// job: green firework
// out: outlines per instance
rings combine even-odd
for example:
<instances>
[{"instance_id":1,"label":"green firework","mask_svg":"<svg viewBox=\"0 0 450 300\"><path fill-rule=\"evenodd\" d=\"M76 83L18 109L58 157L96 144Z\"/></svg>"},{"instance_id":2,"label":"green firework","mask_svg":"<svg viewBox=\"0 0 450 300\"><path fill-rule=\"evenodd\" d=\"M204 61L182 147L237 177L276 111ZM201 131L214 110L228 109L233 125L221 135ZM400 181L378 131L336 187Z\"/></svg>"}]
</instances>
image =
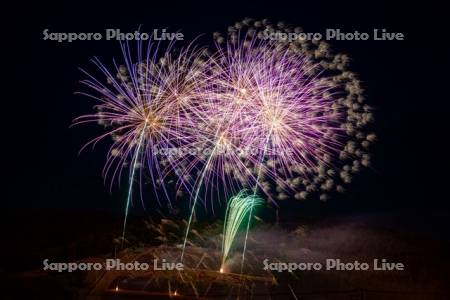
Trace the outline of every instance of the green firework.
<instances>
[{"instance_id":1,"label":"green firework","mask_svg":"<svg viewBox=\"0 0 450 300\"><path fill-rule=\"evenodd\" d=\"M223 252L222 261L222 267L224 265L232 246L240 226L244 221L246 217L251 218L251 212L255 206L261 205L264 201L259 197L254 194L248 194L246 190L241 190L237 195L232 197L229 201L226 210L224 228L223 233L222 254Z\"/></svg>"}]
</instances>

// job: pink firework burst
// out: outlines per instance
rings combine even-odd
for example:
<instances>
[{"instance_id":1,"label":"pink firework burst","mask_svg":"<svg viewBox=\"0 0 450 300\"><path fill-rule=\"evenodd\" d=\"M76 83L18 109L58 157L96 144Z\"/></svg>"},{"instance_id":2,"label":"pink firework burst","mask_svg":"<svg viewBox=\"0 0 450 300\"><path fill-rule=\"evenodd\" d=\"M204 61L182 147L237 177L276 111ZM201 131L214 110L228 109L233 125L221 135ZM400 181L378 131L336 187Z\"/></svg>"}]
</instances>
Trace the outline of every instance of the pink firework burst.
<instances>
[{"instance_id":1,"label":"pink firework burst","mask_svg":"<svg viewBox=\"0 0 450 300\"><path fill-rule=\"evenodd\" d=\"M326 70L319 64L308 59L304 54L294 52L289 46L259 39L254 36L247 36L244 40L240 38L233 42L229 41L224 47L218 45L216 54L210 63L213 67L211 73L210 84L203 86L207 89L201 93L205 98L204 106L207 111L206 118L201 120L197 139L204 141L203 147L209 150L207 155L199 155L193 158L192 163L197 166L200 162L199 184L203 184L205 193L219 190L222 186L225 194L229 196L244 188L261 187L263 191L268 192L266 181L280 182L292 177L295 169L304 176L309 176L309 171L321 165L332 167L330 157L336 156L343 145L345 131L340 126L344 118L343 107L334 105L340 93L340 86L325 74Z\"/></svg>"},{"instance_id":2,"label":"pink firework burst","mask_svg":"<svg viewBox=\"0 0 450 300\"><path fill-rule=\"evenodd\" d=\"M265 20L257 22L247 19L229 27L226 38L215 32L216 44L216 65L214 69L214 84L210 96L218 118L229 120L226 136L232 136L232 146L240 151L240 163L247 167L239 169L232 159L221 168L232 170L232 175L244 187L260 187L270 199L283 200L292 197L303 200L311 193L318 193L324 202L332 190L343 191L343 184L350 182L353 174L358 173L361 168L370 164L370 157L366 150L375 139L375 134L366 132L374 118L370 107L364 103L363 90L357 76L347 69L349 59L346 55L333 53L325 41L273 39L269 36L287 36L291 32L301 33L301 28L292 28L282 23L272 24ZM217 162L222 163L223 157Z\"/></svg>"},{"instance_id":3,"label":"pink firework burst","mask_svg":"<svg viewBox=\"0 0 450 300\"><path fill-rule=\"evenodd\" d=\"M92 60L106 80L100 80L83 71L89 78L81 82L90 88L91 93L82 93L100 102L95 107L97 113L81 116L74 120L74 124L96 122L104 126L106 132L87 143L84 147L97 144L100 140L112 136L113 142L108 152L105 166L103 172L105 179L109 178L111 183L121 178L126 167L130 166L128 176L129 190L126 208L126 215L131 201L134 181L142 182L142 170L146 167L153 186L161 186L170 207L170 198L164 182L167 177L173 173L174 167L169 163L179 164L161 155L168 149L188 148L196 142L192 129L201 115L202 108L198 104L201 97L198 93L206 81L205 75L206 64L202 57L205 51L191 45L175 52L171 43L165 50L159 49L159 44L149 43L146 49L139 43L136 52L136 60L132 60L133 54L128 44L121 44L124 60L121 66L114 63L114 71L110 72L98 59ZM178 186L189 190L189 182L180 176Z\"/></svg>"}]
</instances>

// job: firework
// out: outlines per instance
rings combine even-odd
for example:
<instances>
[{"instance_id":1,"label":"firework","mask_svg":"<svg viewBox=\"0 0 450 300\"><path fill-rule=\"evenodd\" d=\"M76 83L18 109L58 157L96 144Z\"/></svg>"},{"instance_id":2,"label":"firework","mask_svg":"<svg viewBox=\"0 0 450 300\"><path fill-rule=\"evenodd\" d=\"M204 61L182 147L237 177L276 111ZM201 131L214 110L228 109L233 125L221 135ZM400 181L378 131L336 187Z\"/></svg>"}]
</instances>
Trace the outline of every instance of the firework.
<instances>
[{"instance_id":1,"label":"firework","mask_svg":"<svg viewBox=\"0 0 450 300\"><path fill-rule=\"evenodd\" d=\"M230 199L228 203L225 218L223 237L222 255L222 261L221 270L223 270L225 263L239 229L246 217L249 219L248 224L252 217L251 212L255 206L257 206L263 203L262 199L254 195L250 195L245 191L241 191L235 196Z\"/></svg>"},{"instance_id":2,"label":"firework","mask_svg":"<svg viewBox=\"0 0 450 300\"><path fill-rule=\"evenodd\" d=\"M269 200L283 200L288 198L305 199L310 194L318 194L321 200L326 201L333 190L343 191L343 186L351 181L352 175L359 172L361 168L370 165L370 157L366 150L375 139L375 135L367 132L373 117L370 107L364 103L363 90L355 74L347 70L348 56L341 54L333 54L328 44L323 41L293 40L271 40L266 37L271 33L301 32L301 28L291 28L282 23L271 24L267 21L254 21L248 19L229 27L227 38L215 33L217 45L217 65L215 69L215 84L211 98L215 99L218 115L230 120L227 132L233 139L234 148L242 150L238 164L232 159L226 161L223 168L230 171L232 177L244 187L251 188L258 186L266 195Z\"/></svg>"},{"instance_id":3,"label":"firework","mask_svg":"<svg viewBox=\"0 0 450 300\"><path fill-rule=\"evenodd\" d=\"M170 160L160 160L160 153L169 148L179 148L186 147L193 142L190 130L196 122L195 118L199 116L197 98L197 88L202 86L204 80L202 76L205 65L201 59L204 50L189 46L175 55L171 52L172 44L164 51L159 49L157 45L149 43L144 54L142 43L138 45L136 63L132 59L132 54L128 44L122 44L122 50L124 57L124 64L120 66L114 64L115 76L97 59L92 60L105 77L108 84L104 84L93 76L85 72L89 79L81 82L93 90L96 94L85 94L101 102L96 107L98 113L82 116L74 120L75 124L90 122L96 122L106 127L106 133L92 140L83 147L96 143L106 137L112 137L114 141L108 152L104 172L105 180L110 174L111 184L117 177L119 181L126 166L131 165L129 172L129 187L125 209L124 234L129 207L132 199L134 181L142 182L142 169L146 164L153 186L161 186L170 206L170 198L163 182L173 168L167 165ZM185 185L183 181L180 186Z\"/></svg>"}]
</instances>

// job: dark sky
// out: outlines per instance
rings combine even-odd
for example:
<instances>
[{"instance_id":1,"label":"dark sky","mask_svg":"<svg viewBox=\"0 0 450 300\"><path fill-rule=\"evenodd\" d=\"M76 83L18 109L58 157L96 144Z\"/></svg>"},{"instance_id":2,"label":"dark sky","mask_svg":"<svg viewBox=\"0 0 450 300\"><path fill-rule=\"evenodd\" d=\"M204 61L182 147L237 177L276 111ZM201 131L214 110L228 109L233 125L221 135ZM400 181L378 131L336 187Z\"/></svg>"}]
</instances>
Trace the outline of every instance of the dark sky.
<instances>
[{"instance_id":1,"label":"dark sky","mask_svg":"<svg viewBox=\"0 0 450 300\"><path fill-rule=\"evenodd\" d=\"M60 43L42 40L42 31L47 28L54 32L104 32L105 28L120 28L123 32L136 30L139 25L143 25L143 31L167 27L173 31L182 30L187 41L203 33L209 35L216 31L226 32L227 26L246 17L286 22L303 28L309 32L324 32L325 28L340 28L344 31L372 31L375 27L406 34L406 41L359 41L331 42L334 49L347 53L353 59L352 68L361 76L369 103L376 108L376 129L379 139L375 154L373 169L365 171L342 200L328 204L327 210L387 211L416 209L448 210L449 170L448 127L448 52L444 10L427 3L421 4L367 3L363 1L357 4L326 3L322 1L294 1L290 3L275 1L266 3L241 1L234 4L228 1L193 4L162 1L159 5L150 1L145 5L124 1L119 4L94 4L92 0L88 5L77 2L70 4L27 6L16 8L14 21L9 28L13 36L8 44L14 53L3 58L7 67L3 70L13 81L3 88L8 93L1 98L6 107L2 111L6 138L2 144L7 153L4 157L8 168L3 173L6 180L7 198L1 205L11 210L42 209L61 209L115 211L122 208L126 186L114 188L111 195L101 177L107 143L103 143L93 151L89 149L78 156L78 152L82 145L100 131L94 126L69 127L74 117L90 112L94 103L87 98L73 94L83 88L78 81L84 77L78 67L94 70L89 61L94 55L107 62L120 57L118 41L103 41Z\"/></svg>"}]
</instances>

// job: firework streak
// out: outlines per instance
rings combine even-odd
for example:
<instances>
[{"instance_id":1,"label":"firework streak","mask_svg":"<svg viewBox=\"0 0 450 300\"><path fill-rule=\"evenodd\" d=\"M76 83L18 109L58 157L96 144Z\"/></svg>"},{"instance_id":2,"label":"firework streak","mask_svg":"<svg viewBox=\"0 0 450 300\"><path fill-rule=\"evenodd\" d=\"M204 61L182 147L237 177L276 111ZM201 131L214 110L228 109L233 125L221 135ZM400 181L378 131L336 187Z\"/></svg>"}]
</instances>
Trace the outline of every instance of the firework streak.
<instances>
[{"instance_id":1,"label":"firework streak","mask_svg":"<svg viewBox=\"0 0 450 300\"><path fill-rule=\"evenodd\" d=\"M232 246L237 233L240 226L244 221L245 217L252 218L251 212L255 206L261 205L264 201L258 197L254 195L250 195L245 191L241 191L235 196L230 199L226 210L224 227L222 253L223 253L221 270L225 264L227 258Z\"/></svg>"}]
</instances>

